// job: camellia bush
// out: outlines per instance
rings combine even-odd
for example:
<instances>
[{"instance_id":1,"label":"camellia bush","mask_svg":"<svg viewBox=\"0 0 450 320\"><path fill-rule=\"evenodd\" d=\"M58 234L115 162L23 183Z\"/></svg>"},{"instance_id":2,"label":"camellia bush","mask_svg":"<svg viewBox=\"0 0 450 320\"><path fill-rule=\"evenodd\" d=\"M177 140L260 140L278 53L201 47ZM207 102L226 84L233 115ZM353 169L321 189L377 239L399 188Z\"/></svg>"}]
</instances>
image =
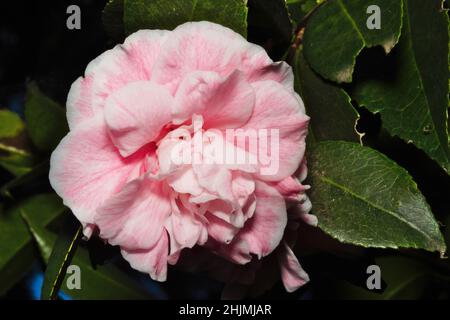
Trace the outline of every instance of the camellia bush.
<instances>
[{"instance_id":1,"label":"camellia bush","mask_svg":"<svg viewBox=\"0 0 450 320\"><path fill-rule=\"evenodd\" d=\"M0 296L7 298L62 299L280 298L291 299L437 299L450 297L450 262L445 258L450 237L449 51L448 3L441 0L114 0L51 4L12 4L1 10L3 15L22 13L28 18L26 28L12 18L0 29L5 50L0 51ZM249 143L236 144L243 130L258 131L256 141L276 162L275 170L258 159L255 163L213 162L219 149L247 159L254 155ZM191 151L205 162L177 163L172 155ZM195 141L202 142L202 150L196 150Z\"/></svg>"}]
</instances>

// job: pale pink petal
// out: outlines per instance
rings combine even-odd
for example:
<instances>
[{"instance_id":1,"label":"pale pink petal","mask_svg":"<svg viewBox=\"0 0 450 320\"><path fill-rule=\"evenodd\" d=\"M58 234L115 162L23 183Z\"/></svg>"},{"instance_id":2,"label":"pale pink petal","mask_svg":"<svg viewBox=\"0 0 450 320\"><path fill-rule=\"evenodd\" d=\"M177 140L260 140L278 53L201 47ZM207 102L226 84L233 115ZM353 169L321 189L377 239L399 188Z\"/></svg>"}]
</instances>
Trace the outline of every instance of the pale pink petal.
<instances>
[{"instance_id":1,"label":"pale pink petal","mask_svg":"<svg viewBox=\"0 0 450 320\"><path fill-rule=\"evenodd\" d=\"M234 242L244 242L248 243L249 251L261 258L271 253L278 245L282 239L287 222L287 215L285 201L278 191L273 187L261 181L257 181L255 193L256 197L256 208L252 218L246 222L244 227L235 238Z\"/></svg>"},{"instance_id":2,"label":"pale pink petal","mask_svg":"<svg viewBox=\"0 0 450 320\"><path fill-rule=\"evenodd\" d=\"M294 90L294 77L292 69L289 64L283 61L277 62L267 65L267 61L263 58L259 60L260 62L260 67L254 60L254 65L249 74L249 82L254 82L259 81L270 80L278 82L282 84L287 90L292 91Z\"/></svg>"},{"instance_id":3,"label":"pale pink petal","mask_svg":"<svg viewBox=\"0 0 450 320\"><path fill-rule=\"evenodd\" d=\"M203 116L205 129L212 128L218 129L223 128L236 128L246 123L250 117L252 113L255 100L255 95L253 89L249 83L244 79L244 75L240 71L236 71L225 77L221 77L217 74L213 72L194 72L187 75L182 81L176 93L175 100L175 106L173 111L174 123L180 124L191 118L192 114L200 114Z\"/></svg>"},{"instance_id":4,"label":"pale pink petal","mask_svg":"<svg viewBox=\"0 0 450 320\"><path fill-rule=\"evenodd\" d=\"M205 243L207 239L207 235L203 221L192 212L184 207L182 203L175 198L172 202L172 213L166 222L167 229L171 240L171 255L184 248L191 248L197 244L201 245Z\"/></svg>"},{"instance_id":5,"label":"pale pink petal","mask_svg":"<svg viewBox=\"0 0 450 320\"><path fill-rule=\"evenodd\" d=\"M93 223L96 210L103 202L114 194L120 191L127 182L138 177L144 157L144 153L138 153L126 159L121 157L108 135L107 128L102 117L95 117L72 130L60 143L51 156L49 179L53 188L80 221L84 223Z\"/></svg>"},{"instance_id":6,"label":"pale pink petal","mask_svg":"<svg viewBox=\"0 0 450 320\"><path fill-rule=\"evenodd\" d=\"M249 43L240 35L230 29L220 25L205 21L200 22L189 22L181 25L174 29L163 45L160 56L155 64L152 78L159 83L168 85L175 91L182 79L188 74L194 71L212 71L217 73L221 76L227 76L237 69L242 70L247 78L258 76L256 70L264 68L272 64L273 62L262 47Z\"/></svg>"},{"instance_id":7,"label":"pale pink petal","mask_svg":"<svg viewBox=\"0 0 450 320\"><path fill-rule=\"evenodd\" d=\"M123 256L130 264L132 268L142 272L147 273L151 276L151 278L157 281L165 281L167 277L167 263L169 246L169 242L167 232L163 232L160 238L152 248L148 249L144 249L132 250L122 249L121 252Z\"/></svg>"},{"instance_id":8,"label":"pale pink petal","mask_svg":"<svg viewBox=\"0 0 450 320\"><path fill-rule=\"evenodd\" d=\"M89 240L93 234L96 229L96 225L91 223L83 223L82 221L83 235L83 239L85 240Z\"/></svg>"},{"instance_id":9,"label":"pale pink petal","mask_svg":"<svg viewBox=\"0 0 450 320\"><path fill-rule=\"evenodd\" d=\"M234 263L243 265L248 263L252 260L252 256L250 251L250 247L249 243L245 240L241 240L237 241L236 237L230 244L224 244L221 242L219 242L212 238L209 239L207 243L207 247L220 256Z\"/></svg>"},{"instance_id":10,"label":"pale pink petal","mask_svg":"<svg viewBox=\"0 0 450 320\"><path fill-rule=\"evenodd\" d=\"M112 140L123 156L129 156L146 144L155 140L160 134L163 127L171 121L171 106L173 102L173 98L165 87L146 81L137 81L129 84L111 94L106 101L104 113L107 125L110 131Z\"/></svg>"},{"instance_id":11,"label":"pale pink petal","mask_svg":"<svg viewBox=\"0 0 450 320\"><path fill-rule=\"evenodd\" d=\"M288 91L281 84L269 80L260 82L253 83L256 94L256 99L254 111L250 120L242 127L245 129L266 129L267 131L259 131L258 161L260 162L260 167L259 178L268 181L279 181L291 175L297 170L304 155L305 147L305 140L309 118L304 112L304 106L294 93ZM267 137L263 141L261 137Z\"/></svg>"},{"instance_id":12,"label":"pale pink petal","mask_svg":"<svg viewBox=\"0 0 450 320\"><path fill-rule=\"evenodd\" d=\"M186 166L181 168L166 178L167 183L176 191L179 193L185 193L190 194L194 196L199 196L203 191L202 187L197 180L197 178L193 171L192 167Z\"/></svg>"},{"instance_id":13,"label":"pale pink petal","mask_svg":"<svg viewBox=\"0 0 450 320\"><path fill-rule=\"evenodd\" d=\"M232 176L230 171L226 168L222 166L211 164L202 164L193 166L193 171L200 186L210 193L214 194L219 196L219 198L233 203L234 198L232 193L231 186Z\"/></svg>"},{"instance_id":14,"label":"pale pink petal","mask_svg":"<svg viewBox=\"0 0 450 320\"><path fill-rule=\"evenodd\" d=\"M92 76L87 76L84 78L80 77L75 81L73 82L69 91L66 103L66 109L68 124L70 129L73 130L76 126L84 121L84 120L92 118L95 114L92 106L93 97L92 88L93 79Z\"/></svg>"},{"instance_id":15,"label":"pale pink petal","mask_svg":"<svg viewBox=\"0 0 450 320\"><path fill-rule=\"evenodd\" d=\"M300 217L302 220L304 222L309 225L316 227L317 227L318 223L318 217L312 214L304 213L300 215Z\"/></svg>"},{"instance_id":16,"label":"pale pink petal","mask_svg":"<svg viewBox=\"0 0 450 320\"><path fill-rule=\"evenodd\" d=\"M160 237L163 232L165 220L168 218L171 212L171 206L168 196L168 192L162 182L151 180L145 177L143 177L130 182L126 185L121 192L107 200L97 211L95 222L98 226L100 230L100 237L107 240L111 245L119 245L123 248L132 249L147 249L153 247Z\"/></svg>"},{"instance_id":17,"label":"pale pink petal","mask_svg":"<svg viewBox=\"0 0 450 320\"><path fill-rule=\"evenodd\" d=\"M85 71L85 78L79 78L71 88L68 96L67 105L67 114L69 126L72 129L83 121L92 117L103 110L106 98L113 92L131 82L142 80L149 80L151 76L154 62L159 54L161 44L165 39L169 32L158 30L141 30L129 36L126 40L124 44L118 45L111 49L105 52L89 63Z\"/></svg>"},{"instance_id":18,"label":"pale pink petal","mask_svg":"<svg viewBox=\"0 0 450 320\"><path fill-rule=\"evenodd\" d=\"M305 191L309 189L309 186L301 184L298 178L290 176L276 183L275 186L278 190L288 202L295 204L302 203L306 200L305 198L306 196Z\"/></svg>"},{"instance_id":19,"label":"pale pink petal","mask_svg":"<svg viewBox=\"0 0 450 320\"><path fill-rule=\"evenodd\" d=\"M216 240L221 243L227 244L231 243L235 235L238 233L239 229L213 214L208 212L205 217L207 218L208 222L207 228L209 236L210 236Z\"/></svg>"},{"instance_id":20,"label":"pale pink petal","mask_svg":"<svg viewBox=\"0 0 450 320\"><path fill-rule=\"evenodd\" d=\"M231 187L234 196L237 200L240 206L243 207L247 201L250 195L252 195L255 190L255 182L252 177L248 174L239 172L233 172L233 178Z\"/></svg>"},{"instance_id":21,"label":"pale pink petal","mask_svg":"<svg viewBox=\"0 0 450 320\"><path fill-rule=\"evenodd\" d=\"M291 292L296 290L305 284L310 281L308 274L304 271L295 255L290 247L284 242L281 249L278 253L278 258L280 266L281 276L286 291Z\"/></svg>"}]
</instances>

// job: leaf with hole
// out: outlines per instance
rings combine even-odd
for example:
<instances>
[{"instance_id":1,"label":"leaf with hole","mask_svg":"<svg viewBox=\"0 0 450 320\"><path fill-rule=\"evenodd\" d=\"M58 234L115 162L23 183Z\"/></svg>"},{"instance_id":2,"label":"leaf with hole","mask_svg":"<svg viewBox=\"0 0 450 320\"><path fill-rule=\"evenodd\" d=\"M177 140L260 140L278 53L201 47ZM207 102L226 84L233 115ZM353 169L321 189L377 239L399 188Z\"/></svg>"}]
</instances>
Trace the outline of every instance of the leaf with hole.
<instances>
[{"instance_id":1,"label":"leaf with hole","mask_svg":"<svg viewBox=\"0 0 450 320\"><path fill-rule=\"evenodd\" d=\"M304 50L306 59L315 71L325 78L339 83L346 82L351 82L356 59L362 49L381 45L388 54L397 43L401 33L402 17L402 0L333 0L326 2L312 14L307 24L304 35ZM367 24L371 14L366 13L374 6L378 7L381 24L379 29L369 29Z\"/></svg>"},{"instance_id":2,"label":"leaf with hole","mask_svg":"<svg viewBox=\"0 0 450 320\"><path fill-rule=\"evenodd\" d=\"M374 113L380 113L383 127L393 136L397 136L407 142L412 143L437 162L448 174L450 170L450 153L448 135L447 111L449 103L448 92L449 66L448 68L449 40L448 28L449 24L447 12L441 9L441 0L424 1L418 0L406 0L404 4L404 19L402 36L398 45L390 55L384 59L375 59L369 56L361 63L361 75L355 79L351 93L352 97L361 105Z\"/></svg>"}]
</instances>

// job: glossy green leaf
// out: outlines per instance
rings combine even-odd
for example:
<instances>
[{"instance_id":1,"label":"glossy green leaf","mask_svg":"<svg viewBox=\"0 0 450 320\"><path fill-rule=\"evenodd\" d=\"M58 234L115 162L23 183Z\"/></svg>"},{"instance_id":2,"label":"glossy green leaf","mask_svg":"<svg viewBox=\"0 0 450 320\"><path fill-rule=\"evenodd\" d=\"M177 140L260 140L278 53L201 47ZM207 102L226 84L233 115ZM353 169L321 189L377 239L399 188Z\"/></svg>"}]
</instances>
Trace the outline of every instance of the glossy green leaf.
<instances>
[{"instance_id":1,"label":"glossy green leaf","mask_svg":"<svg viewBox=\"0 0 450 320\"><path fill-rule=\"evenodd\" d=\"M207 0L124 0L124 22L126 35L141 29L160 29L171 30L179 25L189 21L200 21L205 20L217 23L228 27L245 36L247 31L247 12L246 1L242 0L229 0L225 1Z\"/></svg>"},{"instance_id":2,"label":"glossy green leaf","mask_svg":"<svg viewBox=\"0 0 450 320\"><path fill-rule=\"evenodd\" d=\"M65 278L67 269L77 248L78 242L81 238L82 234L82 226L76 226L73 228L62 228L61 232L54 245L46 267L41 295L41 300L51 300L55 299L64 278Z\"/></svg>"},{"instance_id":3,"label":"glossy green leaf","mask_svg":"<svg viewBox=\"0 0 450 320\"><path fill-rule=\"evenodd\" d=\"M31 84L28 89L25 106L25 119L29 135L32 141L37 148L44 151L49 151L53 150L68 131L65 109L43 94L36 85Z\"/></svg>"},{"instance_id":4,"label":"glossy green leaf","mask_svg":"<svg viewBox=\"0 0 450 320\"><path fill-rule=\"evenodd\" d=\"M15 113L8 110L0 110L0 138L9 138L17 136L23 129L24 125L22 121L19 116Z\"/></svg>"},{"instance_id":5,"label":"glossy green leaf","mask_svg":"<svg viewBox=\"0 0 450 320\"><path fill-rule=\"evenodd\" d=\"M320 228L338 240L366 247L393 248L418 248L430 251L438 251L442 256L447 249L437 223L425 199L410 176L408 172L379 152L355 143L338 141L320 142L310 153L310 157L308 162L312 188L310 195L314 205L313 212L317 215Z\"/></svg>"},{"instance_id":6,"label":"glossy green leaf","mask_svg":"<svg viewBox=\"0 0 450 320\"><path fill-rule=\"evenodd\" d=\"M17 281L21 279L31 267L35 257L35 248L31 237L26 225L21 217L21 211L26 212L32 222L40 226L45 227L58 218L66 209L63 205L59 197L54 194L39 194L24 200L10 208L5 209L0 218L0 296L4 294Z\"/></svg>"},{"instance_id":7,"label":"glossy green leaf","mask_svg":"<svg viewBox=\"0 0 450 320\"><path fill-rule=\"evenodd\" d=\"M356 58L364 47L382 46L388 54L398 41L401 32L402 18L402 0L333 0L325 3L312 15L305 29L304 40L305 57L315 71L325 78L337 82L351 82ZM379 6L381 23L380 29L369 29L366 24L371 15L367 13L368 6Z\"/></svg>"},{"instance_id":8,"label":"glossy green leaf","mask_svg":"<svg viewBox=\"0 0 450 320\"><path fill-rule=\"evenodd\" d=\"M332 83L325 81L313 71L305 61L301 47L296 53L294 64L295 83L296 89L304 101L307 114L311 117L310 124L310 132L311 138L315 141L333 140L360 141L360 135L356 130L356 124L359 117L358 113L352 105L351 100L345 91Z\"/></svg>"},{"instance_id":9,"label":"glossy green leaf","mask_svg":"<svg viewBox=\"0 0 450 320\"><path fill-rule=\"evenodd\" d=\"M79 267L81 274L81 289L69 289L67 286L67 280L70 275L66 274L64 279L61 284L61 290L73 298L86 300L91 299L99 300L120 299L152 299L152 297L141 289L138 284L122 271L111 263L97 264L92 263L88 249L81 243L78 247L74 255L71 260L71 264ZM52 251L57 241L57 235L31 221L28 225L31 232L36 242L39 247L44 261L48 262Z\"/></svg>"},{"instance_id":10,"label":"glossy green leaf","mask_svg":"<svg viewBox=\"0 0 450 320\"><path fill-rule=\"evenodd\" d=\"M45 264L47 264L53 249L53 247L55 240L55 236L47 230L42 226L34 222L23 209L20 211L23 220L28 228L33 240L36 242L40 255L43 260Z\"/></svg>"},{"instance_id":11,"label":"glossy green leaf","mask_svg":"<svg viewBox=\"0 0 450 320\"><path fill-rule=\"evenodd\" d=\"M425 2L420 0L409 0L404 2L404 19L402 35L398 46L386 61L382 61L371 74L357 79L352 95L358 103L373 112L380 113L383 125L391 135L399 137L425 151L429 156L440 164L443 169L449 172L450 166L450 154L447 131L448 85L449 73L448 64L449 42L447 13L441 9L441 0L433 0ZM372 60L365 63L373 63Z\"/></svg>"}]
</instances>

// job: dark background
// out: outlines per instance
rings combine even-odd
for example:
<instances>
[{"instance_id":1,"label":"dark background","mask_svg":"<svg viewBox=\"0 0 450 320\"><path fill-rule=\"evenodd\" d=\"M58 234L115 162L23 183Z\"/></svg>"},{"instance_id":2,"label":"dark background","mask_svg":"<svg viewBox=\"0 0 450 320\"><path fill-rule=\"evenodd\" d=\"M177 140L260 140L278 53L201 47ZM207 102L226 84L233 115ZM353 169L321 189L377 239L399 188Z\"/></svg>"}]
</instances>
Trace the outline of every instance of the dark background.
<instances>
[{"instance_id":1,"label":"dark background","mask_svg":"<svg viewBox=\"0 0 450 320\"><path fill-rule=\"evenodd\" d=\"M12 110L23 116L23 108L27 85L34 81L46 95L63 105L72 82L81 75L89 62L101 53L116 44L107 35L102 25L101 12L107 0L58 0L0 1L0 107ZM364 291L367 266L373 263L380 256L399 255L392 250L366 250L338 243L318 230L303 226L300 243L301 262L313 281L293 294L287 294L279 282L264 298L286 299L343 298L341 285L342 281L356 285ZM432 161L413 146L385 135L380 130L380 119L360 108L362 115L359 131L367 132L366 143L385 153L409 171L428 200L438 220L449 223L450 206L450 178ZM142 283L145 288L159 298L187 298L196 299L219 298L222 284L200 275L193 275L170 269L167 283L159 284L128 268L129 272ZM271 27L265 28L255 22L255 14L258 10L254 1L249 1L249 41L264 45L274 59L279 59L288 45L285 38L280 40L277 34L270 34ZM5 299L20 299L37 298L43 269L42 264L37 264L29 275L7 295ZM367 70L356 70L359 75L369 74L375 70L388 75L390 61L384 60L383 53L376 50L366 50L358 60L380 61L378 65L373 65ZM430 299L439 298L450 299L449 284L434 280L429 282L421 297ZM68 30L66 26L67 6L77 4L81 9L81 30ZM420 260L431 265L440 272L450 274L450 263L446 260L438 261L434 255L420 252ZM0 185L11 178L6 171L0 170ZM51 190L48 181L32 188ZM404 256L417 258L417 252L401 251ZM450 238L446 233L447 244ZM371 65L366 63L356 65Z\"/></svg>"}]
</instances>

